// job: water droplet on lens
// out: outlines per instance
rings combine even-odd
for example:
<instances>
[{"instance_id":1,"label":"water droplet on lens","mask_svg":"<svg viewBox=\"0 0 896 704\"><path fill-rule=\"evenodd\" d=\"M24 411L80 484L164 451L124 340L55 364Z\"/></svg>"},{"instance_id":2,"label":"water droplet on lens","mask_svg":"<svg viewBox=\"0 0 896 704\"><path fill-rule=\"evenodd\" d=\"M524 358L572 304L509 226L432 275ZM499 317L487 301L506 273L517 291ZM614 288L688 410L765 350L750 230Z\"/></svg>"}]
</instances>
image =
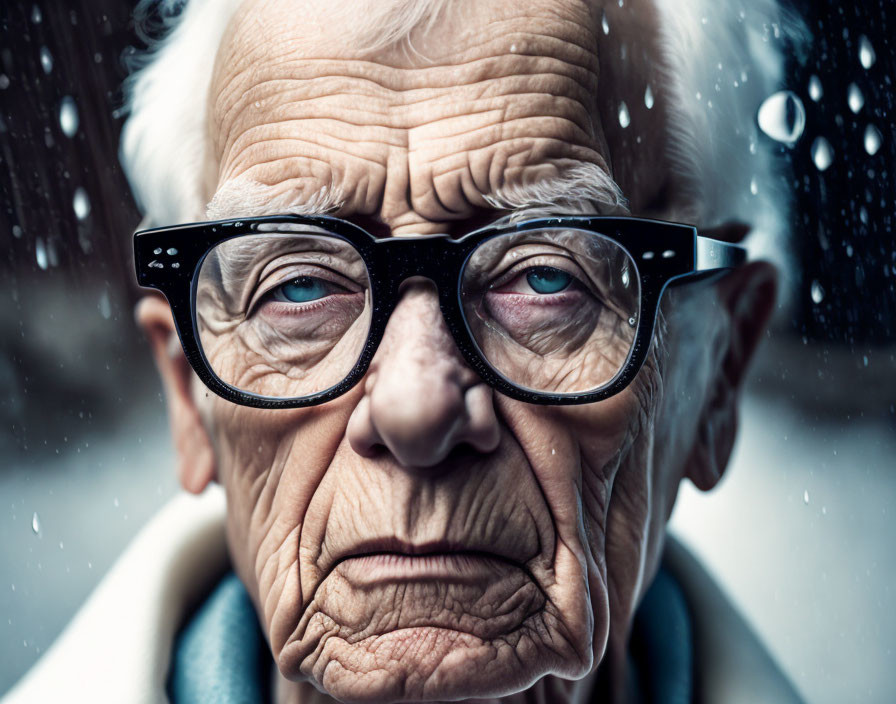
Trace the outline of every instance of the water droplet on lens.
<instances>
[{"instance_id":1,"label":"water droplet on lens","mask_svg":"<svg viewBox=\"0 0 896 704\"><path fill-rule=\"evenodd\" d=\"M810 77L808 89L810 98L815 102L819 101L823 95L823 88L820 79L815 74Z\"/></svg>"},{"instance_id":2,"label":"water droplet on lens","mask_svg":"<svg viewBox=\"0 0 896 704\"><path fill-rule=\"evenodd\" d=\"M809 503L809 495L808 490L804 490L803 499L804 504L808 505Z\"/></svg>"},{"instance_id":3,"label":"water droplet on lens","mask_svg":"<svg viewBox=\"0 0 896 704\"><path fill-rule=\"evenodd\" d=\"M810 289L810 293L812 301L816 304L820 304L823 300L825 295L825 291L817 280L813 280Z\"/></svg>"},{"instance_id":4,"label":"water droplet on lens","mask_svg":"<svg viewBox=\"0 0 896 704\"><path fill-rule=\"evenodd\" d=\"M31 19L34 24L39 24L42 20L42 14L40 8L35 4L32 9Z\"/></svg>"},{"instance_id":5,"label":"water droplet on lens","mask_svg":"<svg viewBox=\"0 0 896 704\"><path fill-rule=\"evenodd\" d=\"M829 168L833 161L833 150L829 142L823 137L817 137L813 143L811 149L811 155L814 163L817 169L822 172Z\"/></svg>"},{"instance_id":6,"label":"water droplet on lens","mask_svg":"<svg viewBox=\"0 0 896 704\"><path fill-rule=\"evenodd\" d=\"M77 106L74 100L71 96L65 96L61 102L59 110L59 118L60 126L64 134L70 138L74 136L78 130L79 122Z\"/></svg>"},{"instance_id":7,"label":"water droplet on lens","mask_svg":"<svg viewBox=\"0 0 896 704\"><path fill-rule=\"evenodd\" d=\"M869 217L867 209L863 205L860 209L859 216L862 223L866 225L869 223Z\"/></svg>"},{"instance_id":8,"label":"water droplet on lens","mask_svg":"<svg viewBox=\"0 0 896 704\"><path fill-rule=\"evenodd\" d=\"M864 135L864 148L869 155L875 155L880 149L882 141L882 136L879 130L874 125L870 124L866 127Z\"/></svg>"},{"instance_id":9,"label":"water droplet on lens","mask_svg":"<svg viewBox=\"0 0 896 704\"><path fill-rule=\"evenodd\" d=\"M758 194L758 184L755 177L753 179L752 177L750 184L750 188L751 194L755 196L756 195Z\"/></svg>"},{"instance_id":10,"label":"water droplet on lens","mask_svg":"<svg viewBox=\"0 0 896 704\"><path fill-rule=\"evenodd\" d=\"M78 187L75 192L73 199L73 209L77 219L80 220L84 220L89 215L91 208L88 196L85 189L82 187Z\"/></svg>"},{"instance_id":11,"label":"water droplet on lens","mask_svg":"<svg viewBox=\"0 0 896 704\"><path fill-rule=\"evenodd\" d=\"M104 290L99 299L98 308L100 313L104 319L109 319L111 316L111 304L109 294L107 290Z\"/></svg>"},{"instance_id":12,"label":"water droplet on lens","mask_svg":"<svg viewBox=\"0 0 896 704\"><path fill-rule=\"evenodd\" d=\"M46 270L48 266L48 260L46 248L42 238L38 237L35 242L35 250L36 262L41 270Z\"/></svg>"},{"instance_id":13,"label":"water droplet on lens","mask_svg":"<svg viewBox=\"0 0 896 704\"><path fill-rule=\"evenodd\" d=\"M861 64L866 70L871 68L871 66L876 62L876 54L870 41L865 35L861 35L859 42L859 56Z\"/></svg>"},{"instance_id":14,"label":"water droplet on lens","mask_svg":"<svg viewBox=\"0 0 896 704\"><path fill-rule=\"evenodd\" d=\"M37 513L34 511L31 524L32 529L35 534L38 534L40 530L40 521Z\"/></svg>"},{"instance_id":15,"label":"water droplet on lens","mask_svg":"<svg viewBox=\"0 0 896 704\"><path fill-rule=\"evenodd\" d=\"M628 109L626 104L624 101L620 103L619 112L619 122L622 128L624 129L628 127L631 121Z\"/></svg>"},{"instance_id":16,"label":"water droplet on lens","mask_svg":"<svg viewBox=\"0 0 896 704\"><path fill-rule=\"evenodd\" d=\"M21 238L23 233L23 232L22 228L18 225L14 225L12 228L12 234L17 238Z\"/></svg>"},{"instance_id":17,"label":"water droplet on lens","mask_svg":"<svg viewBox=\"0 0 896 704\"><path fill-rule=\"evenodd\" d=\"M609 26L605 11L602 15L602 19L601 23L602 29L606 36L609 32Z\"/></svg>"},{"instance_id":18,"label":"water droplet on lens","mask_svg":"<svg viewBox=\"0 0 896 704\"><path fill-rule=\"evenodd\" d=\"M856 114L861 110L864 104L864 97L861 91L855 83L851 83L848 88L848 97L847 102L852 112Z\"/></svg>"},{"instance_id":19,"label":"water droplet on lens","mask_svg":"<svg viewBox=\"0 0 896 704\"><path fill-rule=\"evenodd\" d=\"M765 99L759 109L757 116L758 123L763 132L774 140L790 145L797 141L802 134L805 127L805 111L802 101L791 91L780 91Z\"/></svg>"},{"instance_id":20,"label":"water droplet on lens","mask_svg":"<svg viewBox=\"0 0 896 704\"><path fill-rule=\"evenodd\" d=\"M648 85L645 92L644 98L645 104L648 109L652 109L654 105L654 97L650 85Z\"/></svg>"},{"instance_id":21,"label":"water droplet on lens","mask_svg":"<svg viewBox=\"0 0 896 704\"><path fill-rule=\"evenodd\" d=\"M5 74L0 74L0 90L4 90L8 88L10 84L10 78Z\"/></svg>"},{"instance_id":22,"label":"water droplet on lens","mask_svg":"<svg viewBox=\"0 0 896 704\"><path fill-rule=\"evenodd\" d=\"M53 66L53 60L52 56L47 47L41 47L40 52L40 60L42 68L45 74L50 74L52 70Z\"/></svg>"}]
</instances>

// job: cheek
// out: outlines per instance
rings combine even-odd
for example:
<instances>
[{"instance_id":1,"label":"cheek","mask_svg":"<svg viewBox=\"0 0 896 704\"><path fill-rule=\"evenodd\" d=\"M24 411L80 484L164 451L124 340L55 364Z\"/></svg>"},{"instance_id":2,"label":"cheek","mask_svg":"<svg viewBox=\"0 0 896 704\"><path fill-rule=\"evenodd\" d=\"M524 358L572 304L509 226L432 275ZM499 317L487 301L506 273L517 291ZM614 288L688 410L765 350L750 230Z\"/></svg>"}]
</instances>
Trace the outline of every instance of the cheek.
<instances>
[{"instance_id":1,"label":"cheek","mask_svg":"<svg viewBox=\"0 0 896 704\"><path fill-rule=\"evenodd\" d=\"M268 631L272 648L283 641L294 626L294 616L302 599L298 578L298 536L313 498L342 439L357 389L336 401L307 409L283 410L263 410L237 406L215 397L206 400L206 423L215 448L219 482L224 486L227 497L227 540L234 568L254 599L259 615Z\"/></svg>"}]
</instances>

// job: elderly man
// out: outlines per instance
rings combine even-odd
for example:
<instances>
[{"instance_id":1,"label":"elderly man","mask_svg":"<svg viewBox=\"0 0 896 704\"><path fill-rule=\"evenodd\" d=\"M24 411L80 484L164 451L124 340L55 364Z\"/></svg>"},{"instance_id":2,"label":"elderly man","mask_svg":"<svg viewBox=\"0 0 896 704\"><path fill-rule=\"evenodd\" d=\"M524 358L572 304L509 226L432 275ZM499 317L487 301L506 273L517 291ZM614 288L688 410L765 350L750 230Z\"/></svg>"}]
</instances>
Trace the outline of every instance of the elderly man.
<instances>
[{"instance_id":1,"label":"elderly man","mask_svg":"<svg viewBox=\"0 0 896 704\"><path fill-rule=\"evenodd\" d=\"M136 311L162 373L184 489L207 495L196 504L180 498L141 536L58 644L14 694L12 701L48 701L82 691L90 701L394 702L404 701L677 702L797 701L789 684L696 563L664 533L682 478L709 490L725 470L736 433L738 391L775 302L776 276L770 264L745 262L742 225L716 223L704 172L716 157L699 151L698 120L681 72L686 20L705 25L720 18L649 0L420 1L248 0L230 3L190 0L174 30L133 84L133 110L123 143L123 158L152 228L134 237L138 280L165 293L143 297Z\"/></svg>"}]
</instances>

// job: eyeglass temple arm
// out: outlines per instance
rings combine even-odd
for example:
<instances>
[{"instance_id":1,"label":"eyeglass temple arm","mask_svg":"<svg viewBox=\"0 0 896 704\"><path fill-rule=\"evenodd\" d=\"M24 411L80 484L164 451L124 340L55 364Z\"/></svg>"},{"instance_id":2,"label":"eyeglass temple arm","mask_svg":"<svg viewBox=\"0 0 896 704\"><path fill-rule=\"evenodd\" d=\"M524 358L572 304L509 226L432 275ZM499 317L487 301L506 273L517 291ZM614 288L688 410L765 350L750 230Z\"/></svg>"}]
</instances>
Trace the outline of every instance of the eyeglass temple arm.
<instances>
[{"instance_id":1,"label":"eyeglass temple arm","mask_svg":"<svg viewBox=\"0 0 896 704\"><path fill-rule=\"evenodd\" d=\"M747 251L745 247L696 234L696 251L695 272L708 272L720 269L727 269L734 268L744 263L747 258Z\"/></svg>"}]
</instances>

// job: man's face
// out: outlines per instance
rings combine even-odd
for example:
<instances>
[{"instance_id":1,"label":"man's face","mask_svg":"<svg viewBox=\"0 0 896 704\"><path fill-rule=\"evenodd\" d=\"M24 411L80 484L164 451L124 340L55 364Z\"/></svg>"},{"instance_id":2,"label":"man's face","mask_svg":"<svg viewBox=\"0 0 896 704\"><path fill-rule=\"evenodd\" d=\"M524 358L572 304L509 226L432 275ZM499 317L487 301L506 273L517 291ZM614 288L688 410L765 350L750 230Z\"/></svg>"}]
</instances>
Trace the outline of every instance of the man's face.
<instances>
[{"instance_id":1,"label":"man's face","mask_svg":"<svg viewBox=\"0 0 896 704\"><path fill-rule=\"evenodd\" d=\"M428 282L409 280L365 380L339 399L308 409L267 411L236 406L194 385L194 395L214 450L217 479L226 488L228 541L235 568L251 593L282 676L307 681L343 700L450 699L499 695L523 689L547 674L578 679L597 666L611 636L623 641L637 597L654 569L661 533L696 425L670 403L678 388L662 371L677 353L655 343L646 365L628 389L604 402L576 407L533 406L496 394L463 362L442 319L435 290ZM361 223L377 235L462 234L503 214L490 206L488 197L511 187L547 181L578 164L609 168L599 108L599 11L577 2L448 3L434 29L413 34L420 44L357 54L341 36L342 23L313 3L276 0L246 2L222 44L210 95L209 194L225 207L249 180L265 185L272 200L302 204L328 189L344 203L335 215ZM694 388L701 388L701 358L689 361Z\"/></svg>"}]
</instances>

